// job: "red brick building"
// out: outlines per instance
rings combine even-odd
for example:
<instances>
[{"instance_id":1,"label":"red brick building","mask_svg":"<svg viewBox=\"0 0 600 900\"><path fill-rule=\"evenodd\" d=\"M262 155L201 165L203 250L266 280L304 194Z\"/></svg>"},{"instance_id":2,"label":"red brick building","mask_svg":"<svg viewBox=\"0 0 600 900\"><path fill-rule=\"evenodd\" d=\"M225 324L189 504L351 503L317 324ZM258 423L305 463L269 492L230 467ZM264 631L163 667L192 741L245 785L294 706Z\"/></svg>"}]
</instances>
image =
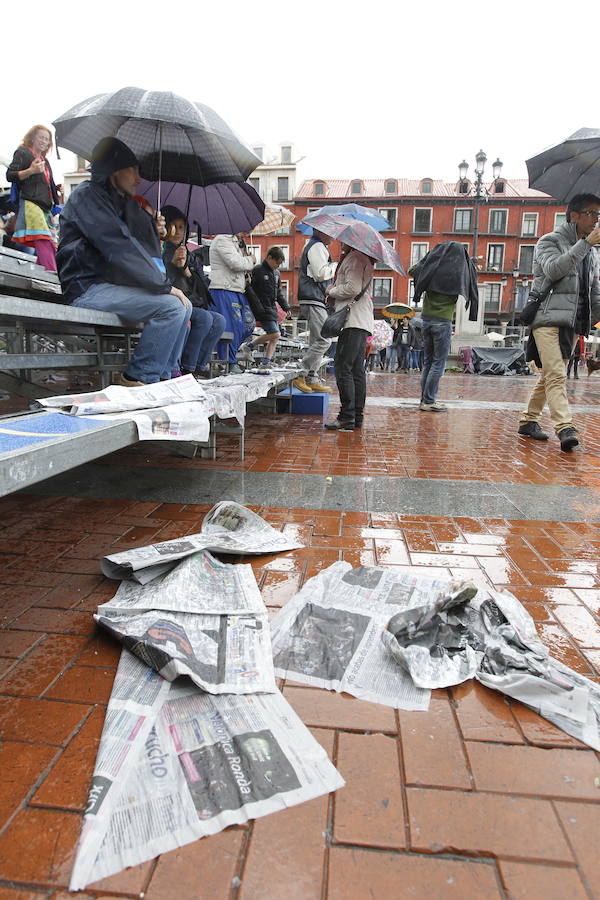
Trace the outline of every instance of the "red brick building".
<instances>
[{"instance_id":1,"label":"red brick building","mask_svg":"<svg viewBox=\"0 0 600 900\"><path fill-rule=\"evenodd\" d=\"M427 178L416 180L390 178L366 180L317 179L304 181L289 206L299 221L309 212L328 204L356 202L376 210L389 219L390 230L381 234L397 249L406 270L436 244L447 239L463 242L473 256L475 238L478 263L480 296L485 303L485 320L490 324L510 321L513 315L518 323L518 313L527 295L531 278L533 250L538 237L554 229L564 217L564 207L546 194L529 188L526 181L500 178L486 185L486 197L477 202L472 183L467 180L450 184ZM307 238L295 230L295 225L290 231L253 241L262 257L270 244L279 243L286 251L286 262L282 268L282 280L293 306L297 304L298 267L301 253ZM396 300L407 301L412 295L412 280L378 266L373 285L373 296L376 309ZM339 248L334 243L331 255L335 258Z\"/></svg>"}]
</instances>

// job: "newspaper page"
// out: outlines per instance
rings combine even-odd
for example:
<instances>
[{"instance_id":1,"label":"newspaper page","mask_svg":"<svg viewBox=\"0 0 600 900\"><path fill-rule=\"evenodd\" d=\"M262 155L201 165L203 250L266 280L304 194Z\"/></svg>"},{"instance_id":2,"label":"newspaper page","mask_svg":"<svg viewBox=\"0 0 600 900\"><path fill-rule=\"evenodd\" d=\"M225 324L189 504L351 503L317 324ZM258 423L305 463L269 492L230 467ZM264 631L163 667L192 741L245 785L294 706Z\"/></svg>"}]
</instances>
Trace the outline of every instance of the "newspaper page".
<instances>
[{"instance_id":1,"label":"newspaper page","mask_svg":"<svg viewBox=\"0 0 600 900\"><path fill-rule=\"evenodd\" d=\"M220 376L204 383L206 392L213 402L215 413L220 418L235 417L240 425L244 424L247 403L267 395L272 388L284 380L284 376L277 372L273 372L269 375L259 375L247 373L235 375Z\"/></svg>"},{"instance_id":2,"label":"newspaper page","mask_svg":"<svg viewBox=\"0 0 600 900\"><path fill-rule=\"evenodd\" d=\"M143 586L133 582L122 582L113 600L99 606L96 621L114 635L127 649L170 681L185 674L199 687L211 693L247 693L276 690L273 668L268 615L251 566L222 564L206 552L199 552L181 562L169 573Z\"/></svg>"},{"instance_id":3,"label":"newspaper page","mask_svg":"<svg viewBox=\"0 0 600 900\"><path fill-rule=\"evenodd\" d=\"M353 570L348 563L337 562L308 581L302 589L271 621L271 634L276 675L304 684L351 694L358 698L405 710L427 710L430 702L430 691L416 686L408 674L395 661L384 645L381 636L392 613L412 604L418 604L433 592L446 590L447 582L416 575L399 575L391 570L377 567L360 567Z\"/></svg>"},{"instance_id":4,"label":"newspaper page","mask_svg":"<svg viewBox=\"0 0 600 900\"><path fill-rule=\"evenodd\" d=\"M196 401L207 403L207 396L203 386L197 382L193 375L189 374L170 380L133 388L112 385L100 391L42 398L36 401L44 407L63 408L72 415L81 416L105 414L155 408Z\"/></svg>"},{"instance_id":5,"label":"newspaper page","mask_svg":"<svg viewBox=\"0 0 600 900\"><path fill-rule=\"evenodd\" d=\"M103 558L101 563L102 571L106 576L115 579L133 578L141 583L145 583L164 572L179 560L203 549L221 553L257 555L297 549L304 546L270 525L262 518L245 507L233 501L225 500L214 506L204 518L200 533L118 553Z\"/></svg>"},{"instance_id":6,"label":"newspaper page","mask_svg":"<svg viewBox=\"0 0 600 900\"><path fill-rule=\"evenodd\" d=\"M104 414L100 416L90 415L85 418L105 421L132 420L137 424L139 440L170 440L207 442L210 432L210 418L212 410L207 400L200 402L180 403L163 407L110 414Z\"/></svg>"},{"instance_id":7,"label":"newspaper page","mask_svg":"<svg viewBox=\"0 0 600 900\"><path fill-rule=\"evenodd\" d=\"M288 808L343 787L345 783L320 746L281 694L268 694L212 696L190 686L166 683L169 690L159 707L155 703L153 727L137 733L134 765L116 766L117 789L104 796L100 804L92 797L99 773L97 761L92 787L69 889L79 891L91 883L233 825ZM110 699L98 760L105 758L104 744L112 741L114 696Z\"/></svg>"}]
</instances>

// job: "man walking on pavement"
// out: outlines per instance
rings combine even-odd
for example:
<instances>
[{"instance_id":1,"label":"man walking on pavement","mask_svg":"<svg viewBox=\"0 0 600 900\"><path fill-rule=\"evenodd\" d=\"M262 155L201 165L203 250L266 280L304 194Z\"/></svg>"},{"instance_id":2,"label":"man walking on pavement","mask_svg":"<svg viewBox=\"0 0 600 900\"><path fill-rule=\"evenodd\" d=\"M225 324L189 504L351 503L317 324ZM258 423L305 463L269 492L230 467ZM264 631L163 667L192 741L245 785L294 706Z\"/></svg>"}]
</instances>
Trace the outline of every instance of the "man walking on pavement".
<instances>
[{"instance_id":1,"label":"man walking on pavement","mask_svg":"<svg viewBox=\"0 0 600 900\"><path fill-rule=\"evenodd\" d=\"M304 393L317 392L331 392L331 388L319 381L318 371L331 340L321 337L321 329L327 316L326 291L332 282L336 266L332 262L327 247L332 238L314 229L313 236L308 242L303 251L300 262L298 297L300 308L300 317L307 320L309 332L309 347L302 361L303 367L309 371L306 377L295 378L293 386Z\"/></svg>"},{"instance_id":2,"label":"man walking on pavement","mask_svg":"<svg viewBox=\"0 0 600 900\"><path fill-rule=\"evenodd\" d=\"M536 246L533 265L534 287L543 296L532 324L527 350L527 359L535 361L541 371L538 381L521 416L518 434L538 440L548 440L548 434L539 426L539 419L547 401L552 422L562 451L571 451L579 442L572 418L566 392L566 362L570 357L578 335L587 335L592 325L600 319L600 289L598 256L591 248L600 246L600 197L590 194L578 194L569 202L566 213L566 221L552 232L541 237Z\"/></svg>"},{"instance_id":3,"label":"man walking on pavement","mask_svg":"<svg viewBox=\"0 0 600 900\"><path fill-rule=\"evenodd\" d=\"M446 411L446 405L437 401L437 393L440 380L444 372L451 345L452 325L458 296L464 297L469 311L469 321L476 321L478 316L478 299L477 276L474 261L469 258L467 249L460 243L453 241L445 241L432 248L419 263L409 269L409 275L414 276L414 303L417 304L421 295L425 294L422 313L423 366L421 377L421 399L419 407L420 411L435 412Z\"/></svg>"}]
</instances>

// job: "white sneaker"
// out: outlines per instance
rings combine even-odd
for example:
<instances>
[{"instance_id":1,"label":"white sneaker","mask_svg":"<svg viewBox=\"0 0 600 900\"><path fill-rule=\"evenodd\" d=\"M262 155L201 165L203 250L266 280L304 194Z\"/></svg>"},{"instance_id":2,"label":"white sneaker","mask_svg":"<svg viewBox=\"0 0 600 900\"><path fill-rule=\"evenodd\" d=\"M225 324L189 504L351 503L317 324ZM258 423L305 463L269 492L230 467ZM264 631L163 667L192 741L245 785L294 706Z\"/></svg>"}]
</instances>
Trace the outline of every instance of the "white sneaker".
<instances>
[{"instance_id":1,"label":"white sneaker","mask_svg":"<svg viewBox=\"0 0 600 900\"><path fill-rule=\"evenodd\" d=\"M236 359L244 361L253 361L253 356L252 351L247 343L241 346L238 350L236 354Z\"/></svg>"},{"instance_id":2,"label":"white sneaker","mask_svg":"<svg viewBox=\"0 0 600 900\"><path fill-rule=\"evenodd\" d=\"M447 407L442 403L436 402L429 404L422 402L420 403L419 408L422 411L431 411L435 412L442 411L447 411Z\"/></svg>"}]
</instances>

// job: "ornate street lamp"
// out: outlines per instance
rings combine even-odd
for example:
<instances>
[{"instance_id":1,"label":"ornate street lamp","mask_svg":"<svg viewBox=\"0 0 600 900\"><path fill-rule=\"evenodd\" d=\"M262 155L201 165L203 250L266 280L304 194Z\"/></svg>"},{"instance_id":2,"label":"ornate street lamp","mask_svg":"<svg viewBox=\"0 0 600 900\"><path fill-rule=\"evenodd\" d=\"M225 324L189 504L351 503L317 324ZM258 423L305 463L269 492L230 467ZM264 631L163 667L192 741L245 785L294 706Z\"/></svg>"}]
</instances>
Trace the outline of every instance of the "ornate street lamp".
<instances>
[{"instance_id":1,"label":"ornate street lamp","mask_svg":"<svg viewBox=\"0 0 600 900\"><path fill-rule=\"evenodd\" d=\"M485 152L481 149L475 156L475 180L473 184L473 191L475 212L473 230L473 250L472 255L477 268L477 255L479 231L479 208L481 203L486 201L489 195L488 191L483 184L483 176L487 159ZM466 180L469 166L465 159L458 165L459 173L459 178L461 186L460 193L468 193ZM492 169L494 181L497 181L500 176L503 164L498 157L492 165Z\"/></svg>"}]
</instances>

